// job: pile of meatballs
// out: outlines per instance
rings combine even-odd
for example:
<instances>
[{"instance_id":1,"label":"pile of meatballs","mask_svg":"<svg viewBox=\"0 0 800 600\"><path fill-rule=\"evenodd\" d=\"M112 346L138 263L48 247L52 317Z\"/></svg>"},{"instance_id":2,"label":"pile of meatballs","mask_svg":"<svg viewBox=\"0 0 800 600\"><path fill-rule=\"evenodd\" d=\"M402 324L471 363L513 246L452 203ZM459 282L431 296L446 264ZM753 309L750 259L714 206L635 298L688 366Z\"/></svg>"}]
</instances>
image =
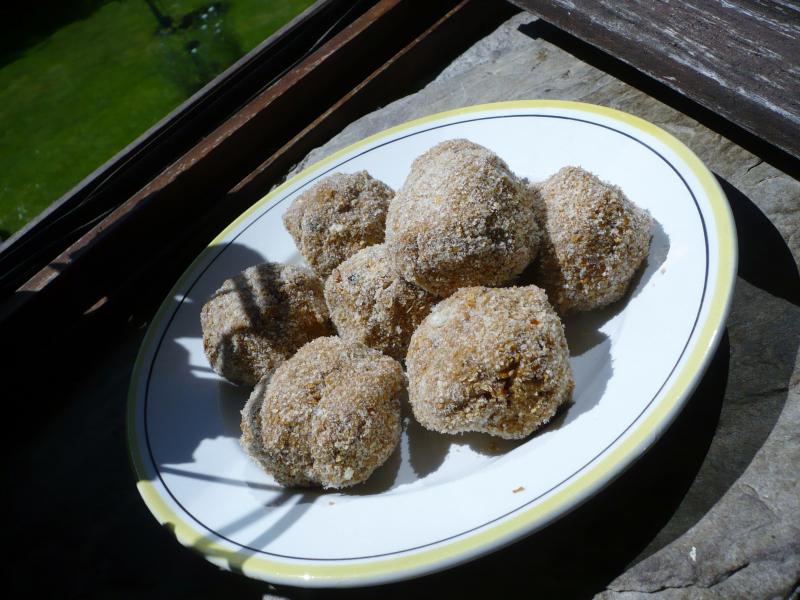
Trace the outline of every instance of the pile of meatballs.
<instances>
[{"instance_id":1,"label":"pile of meatballs","mask_svg":"<svg viewBox=\"0 0 800 600\"><path fill-rule=\"evenodd\" d=\"M481 432L509 439L524 438L549 421L570 400L574 384L561 315L595 309L620 300L648 252L652 219L617 187L576 166L564 167L544 182L533 184L515 175L498 155L471 141L456 138L436 145L417 158L398 192L364 172L330 175L297 197L282 219L310 268L276 263L253 266L223 283L201 310L204 350L214 371L232 382L254 388L242 412L242 447L282 485L340 488L361 483L392 454L401 437L401 395L405 389L414 416L424 428L445 434ZM518 285L523 271L534 284Z\"/></svg>"}]
</instances>

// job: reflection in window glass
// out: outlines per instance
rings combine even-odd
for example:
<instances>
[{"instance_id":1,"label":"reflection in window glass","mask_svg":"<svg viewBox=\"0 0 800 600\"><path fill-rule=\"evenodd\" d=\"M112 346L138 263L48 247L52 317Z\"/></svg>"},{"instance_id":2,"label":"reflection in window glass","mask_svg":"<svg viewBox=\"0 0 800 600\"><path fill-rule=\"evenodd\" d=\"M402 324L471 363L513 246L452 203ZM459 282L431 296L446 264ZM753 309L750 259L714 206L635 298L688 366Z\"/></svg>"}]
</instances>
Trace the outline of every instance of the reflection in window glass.
<instances>
[{"instance_id":1,"label":"reflection in window glass","mask_svg":"<svg viewBox=\"0 0 800 600\"><path fill-rule=\"evenodd\" d=\"M30 3L0 47L0 239L5 239L247 51L254 47L314 1L310 0L55 0Z\"/></svg>"}]
</instances>

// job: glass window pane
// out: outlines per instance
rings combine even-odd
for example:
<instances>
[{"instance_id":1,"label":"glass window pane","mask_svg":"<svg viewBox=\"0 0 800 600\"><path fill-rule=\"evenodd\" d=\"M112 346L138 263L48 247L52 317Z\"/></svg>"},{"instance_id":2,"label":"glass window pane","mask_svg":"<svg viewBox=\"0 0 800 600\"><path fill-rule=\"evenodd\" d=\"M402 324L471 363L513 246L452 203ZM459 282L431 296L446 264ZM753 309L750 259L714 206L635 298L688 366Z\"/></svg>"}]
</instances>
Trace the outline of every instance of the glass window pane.
<instances>
[{"instance_id":1,"label":"glass window pane","mask_svg":"<svg viewBox=\"0 0 800 600\"><path fill-rule=\"evenodd\" d=\"M28 3L21 17L13 20L14 28L0 48L0 239L5 239L246 52L311 4L314 0L228 0L213 2L206 0L53 0Z\"/></svg>"}]
</instances>

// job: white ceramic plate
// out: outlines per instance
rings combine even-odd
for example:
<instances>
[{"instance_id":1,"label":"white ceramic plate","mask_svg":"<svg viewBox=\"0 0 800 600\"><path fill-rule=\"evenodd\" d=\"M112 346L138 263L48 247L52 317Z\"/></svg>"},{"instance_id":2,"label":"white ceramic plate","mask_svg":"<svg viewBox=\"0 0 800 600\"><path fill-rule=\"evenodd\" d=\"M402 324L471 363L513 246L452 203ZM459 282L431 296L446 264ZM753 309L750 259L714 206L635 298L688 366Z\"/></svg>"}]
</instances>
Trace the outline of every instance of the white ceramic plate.
<instances>
[{"instance_id":1,"label":"white ceramic plate","mask_svg":"<svg viewBox=\"0 0 800 600\"><path fill-rule=\"evenodd\" d=\"M552 101L524 101L470 107L421 119L370 137L310 167L264 198L223 232L191 266L162 305L141 348L130 390L129 439L141 494L157 520L172 527L180 542L197 550L214 563L268 581L301 586L353 586L395 581L446 568L492 551L546 525L598 491L643 453L670 424L698 381L719 340L732 293L737 248L730 210L720 187L698 158L668 133L631 115L591 105ZM554 423L524 442L510 443L485 436L446 436L424 431L406 414L401 446L367 483L342 493L283 489L246 457L239 446L239 411L248 395L211 372L202 350L199 308L226 277L263 260L300 262L300 257L280 218L297 194L330 172L365 170L396 188L402 184L413 159L438 142L455 137L468 138L497 152L517 174L540 181L564 165L579 165L620 186L630 198L650 211L657 221L649 257L628 298L608 309L566 321L576 383L573 405Z\"/></svg>"}]
</instances>

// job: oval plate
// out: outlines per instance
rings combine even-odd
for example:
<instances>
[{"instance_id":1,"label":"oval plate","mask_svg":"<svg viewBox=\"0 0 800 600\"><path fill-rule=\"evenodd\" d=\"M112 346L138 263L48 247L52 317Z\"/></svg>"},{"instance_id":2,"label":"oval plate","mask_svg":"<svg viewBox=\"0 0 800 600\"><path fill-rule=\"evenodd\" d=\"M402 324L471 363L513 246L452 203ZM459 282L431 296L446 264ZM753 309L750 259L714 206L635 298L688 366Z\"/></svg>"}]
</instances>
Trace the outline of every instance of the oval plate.
<instances>
[{"instance_id":1,"label":"oval plate","mask_svg":"<svg viewBox=\"0 0 800 600\"><path fill-rule=\"evenodd\" d=\"M194 262L173 289L152 322L137 359L129 395L129 443L141 495L157 520L171 527L180 542L201 552L213 563L263 580L297 586L360 586L395 581L447 568L490 552L545 526L597 492L644 452L664 432L693 391L719 341L731 299L736 263L736 241L729 205L714 177L694 154L668 133L636 117L603 107L562 101L519 101L469 107L416 120L372 136L317 163L280 186L231 224ZM249 391L228 384L211 371L203 353L199 314L202 305L224 279L260 261L302 262L280 218L297 194L328 173L364 170L398 189L416 156L442 140L465 137L496 151L516 173L537 182L566 165L580 165L619 187L657 220L647 261L624 300L607 309L565 321L576 381L574 404L550 425L525 441L512 443L481 435L447 436L425 431L405 411L402 441L394 455L366 483L343 492L283 489L246 457L239 446L239 412Z\"/></svg>"}]
</instances>

